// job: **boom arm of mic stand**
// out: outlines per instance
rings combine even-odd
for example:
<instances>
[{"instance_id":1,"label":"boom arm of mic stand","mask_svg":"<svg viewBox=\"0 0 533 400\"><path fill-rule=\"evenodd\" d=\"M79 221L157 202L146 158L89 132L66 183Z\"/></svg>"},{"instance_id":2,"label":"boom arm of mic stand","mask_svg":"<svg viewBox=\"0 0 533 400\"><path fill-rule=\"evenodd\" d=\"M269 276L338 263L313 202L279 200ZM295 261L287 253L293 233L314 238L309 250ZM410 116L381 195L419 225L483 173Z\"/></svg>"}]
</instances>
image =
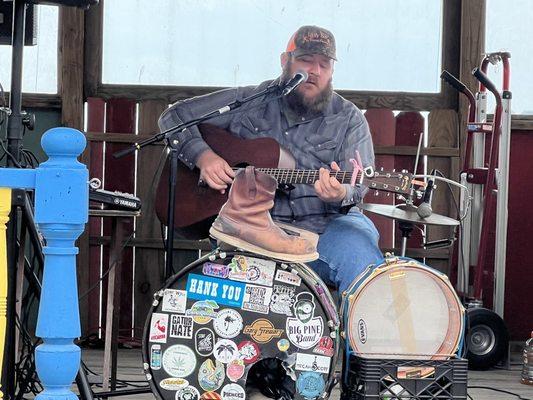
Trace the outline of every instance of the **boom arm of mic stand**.
<instances>
[{"instance_id":1,"label":"boom arm of mic stand","mask_svg":"<svg viewBox=\"0 0 533 400\"><path fill-rule=\"evenodd\" d=\"M180 124L143 141L134 144L130 147L121 151L114 153L113 157L117 159L129 154L150 144L170 138L171 136L188 128L199 124L210 119L235 109L257 98L280 90L278 86L269 86L264 90L248 97L242 100L236 100L229 104L195 119ZM268 100L272 100L282 97L279 95Z\"/></svg>"}]
</instances>

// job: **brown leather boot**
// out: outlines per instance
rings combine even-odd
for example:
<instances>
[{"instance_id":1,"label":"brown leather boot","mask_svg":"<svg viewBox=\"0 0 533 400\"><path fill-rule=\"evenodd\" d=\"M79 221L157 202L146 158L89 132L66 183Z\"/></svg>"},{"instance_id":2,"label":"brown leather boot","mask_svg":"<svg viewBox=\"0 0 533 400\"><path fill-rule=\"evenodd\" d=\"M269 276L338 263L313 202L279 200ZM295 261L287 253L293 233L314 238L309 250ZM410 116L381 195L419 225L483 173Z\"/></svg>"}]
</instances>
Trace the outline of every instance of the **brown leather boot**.
<instances>
[{"instance_id":1,"label":"brown leather boot","mask_svg":"<svg viewBox=\"0 0 533 400\"><path fill-rule=\"evenodd\" d=\"M318 256L315 245L305 238L288 234L274 224L269 211L273 206L277 182L273 177L255 170L253 166L238 171L229 192L228 200L223 206L218 216L211 226L210 233L214 238L238 248L275 258L295 262L306 262L316 260Z\"/></svg>"}]
</instances>

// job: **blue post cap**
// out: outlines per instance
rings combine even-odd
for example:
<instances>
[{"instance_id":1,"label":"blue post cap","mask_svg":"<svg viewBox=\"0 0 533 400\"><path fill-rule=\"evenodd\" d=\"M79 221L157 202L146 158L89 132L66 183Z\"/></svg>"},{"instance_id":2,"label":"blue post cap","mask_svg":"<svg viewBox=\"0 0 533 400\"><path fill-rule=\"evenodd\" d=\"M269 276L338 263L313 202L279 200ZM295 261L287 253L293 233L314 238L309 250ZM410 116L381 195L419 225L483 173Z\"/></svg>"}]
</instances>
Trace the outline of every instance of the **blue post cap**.
<instances>
[{"instance_id":1,"label":"blue post cap","mask_svg":"<svg viewBox=\"0 0 533 400\"><path fill-rule=\"evenodd\" d=\"M81 165L76 159L84 150L86 146L86 139L84 134L78 130L72 128L62 127L50 128L45 132L41 140L41 144L43 149L50 159L43 164L51 163L55 164L54 160L61 159L60 166L69 167L73 167L78 164Z\"/></svg>"}]
</instances>

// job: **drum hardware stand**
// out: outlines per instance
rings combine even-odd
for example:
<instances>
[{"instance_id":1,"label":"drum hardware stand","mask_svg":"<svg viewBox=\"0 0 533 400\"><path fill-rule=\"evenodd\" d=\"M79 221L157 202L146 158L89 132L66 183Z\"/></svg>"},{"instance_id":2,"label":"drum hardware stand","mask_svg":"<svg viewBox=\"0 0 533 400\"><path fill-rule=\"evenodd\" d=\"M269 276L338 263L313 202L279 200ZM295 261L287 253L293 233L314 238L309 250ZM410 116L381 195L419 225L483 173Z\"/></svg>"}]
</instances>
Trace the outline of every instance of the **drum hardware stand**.
<instances>
[{"instance_id":1,"label":"drum hardware stand","mask_svg":"<svg viewBox=\"0 0 533 400\"><path fill-rule=\"evenodd\" d=\"M167 236L165 244L166 261L165 268L165 279L167 279L175 273L173 266L174 215L175 207L175 196L177 176L178 158L178 152L177 147L180 143L176 135L183 132L189 128L238 108L247 103L258 98L274 94L276 95L266 100L266 102L276 100L282 97L283 86L273 85L260 92L240 100L236 100L218 109L207 113L195 119L177 125L162 132L157 134L150 138L135 144L125 150L119 151L113 154L113 158L120 158L153 143L166 140L170 154L169 193L167 212ZM198 183L202 186L202 181ZM262 106L265 102L260 103Z\"/></svg>"},{"instance_id":2,"label":"drum hardware stand","mask_svg":"<svg viewBox=\"0 0 533 400\"><path fill-rule=\"evenodd\" d=\"M508 336L507 329L503 320L507 229L508 175L511 127L511 111L510 104L512 95L509 89L510 77L510 53L504 52L485 54L479 69L474 69L473 74L479 81L479 90L475 97L464 84L445 71L441 76L444 80L465 96L469 103L469 110L465 158L461 175L461 184L468 185L473 196L472 208L463 211L466 216L458 253L457 284L459 291L469 295L469 280L470 268L475 265L473 297L468 303L468 314L476 315L476 325L472 326L470 339L482 343L486 342L486 346L478 349L474 346L469 358L486 367L493 366L498 352L505 357L504 350L508 351ZM494 222L491 217L496 211L496 224L493 311L483 308L483 277L487 267L487 251L489 244L490 227ZM496 64L503 63L503 82L501 94L486 75L488 63ZM487 122L487 89L495 96L496 106L492 123ZM485 134L491 134L490 151L486 165ZM462 197L460 206L463 210L465 202ZM477 260L474 265L471 260Z\"/></svg>"}]
</instances>

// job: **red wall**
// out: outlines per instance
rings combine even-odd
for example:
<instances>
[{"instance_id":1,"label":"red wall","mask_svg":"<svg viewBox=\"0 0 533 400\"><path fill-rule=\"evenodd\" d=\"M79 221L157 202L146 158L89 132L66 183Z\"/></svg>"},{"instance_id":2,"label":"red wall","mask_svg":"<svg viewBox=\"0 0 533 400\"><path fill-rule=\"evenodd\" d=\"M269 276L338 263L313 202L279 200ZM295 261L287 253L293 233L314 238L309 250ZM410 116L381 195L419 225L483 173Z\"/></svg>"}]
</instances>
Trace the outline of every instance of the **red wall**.
<instances>
[{"instance_id":1,"label":"red wall","mask_svg":"<svg viewBox=\"0 0 533 400\"><path fill-rule=\"evenodd\" d=\"M508 226L505 301L504 318L506 322L512 339L517 340L523 340L529 337L530 333L533 329L533 263L532 259L533 239L533 131L513 131L511 138L509 182Z\"/></svg>"}]
</instances>

